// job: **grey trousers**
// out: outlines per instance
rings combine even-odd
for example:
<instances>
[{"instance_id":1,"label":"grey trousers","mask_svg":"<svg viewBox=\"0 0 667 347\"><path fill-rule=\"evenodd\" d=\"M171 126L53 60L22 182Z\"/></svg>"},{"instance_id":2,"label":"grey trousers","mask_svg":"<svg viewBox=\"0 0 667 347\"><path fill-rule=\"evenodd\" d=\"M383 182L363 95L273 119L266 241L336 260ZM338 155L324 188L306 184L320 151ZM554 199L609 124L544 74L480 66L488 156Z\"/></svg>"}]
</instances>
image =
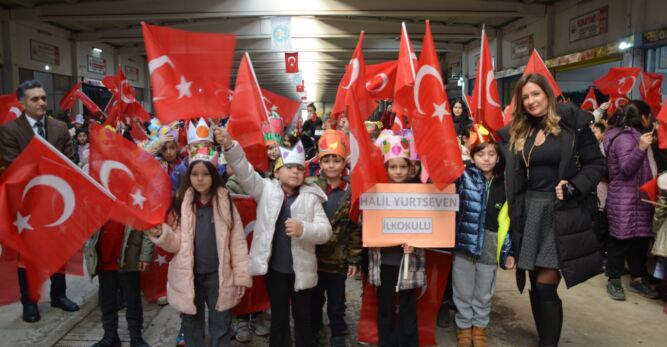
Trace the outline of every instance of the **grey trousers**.
<instances>
[{"instance_id":1,"label":"grey trousers","mask_svg":"<svg viewBox=\"0 0 667 347\"><path fill-rule=\"evenodd\" d=\"M477 261L468 256L459 254L455 254L453 262L452 276L453 294L453 298L457 311L455 317L455 321L458 328L462 328L479 327L484 328L488 326L489 322L491 307L491 300L495 291L497 265L484 264Z\"/></svg>"},{"instance_id":2,"label":"grey trousers","mask_svg":"<svg viewBox=\"0 0 667 347\"><path fill-rule=\"evenodd\" d=\"M219 291L218 273L215 272L207 274L195 274L195 297L196 315L182 314L182 323L185 341L187 346L205 346L205 307L208 306L208 320L210 340L212 347L231 346L231 310L222 311L217 311L215 307Z\"/></svg>"}]
</instances>

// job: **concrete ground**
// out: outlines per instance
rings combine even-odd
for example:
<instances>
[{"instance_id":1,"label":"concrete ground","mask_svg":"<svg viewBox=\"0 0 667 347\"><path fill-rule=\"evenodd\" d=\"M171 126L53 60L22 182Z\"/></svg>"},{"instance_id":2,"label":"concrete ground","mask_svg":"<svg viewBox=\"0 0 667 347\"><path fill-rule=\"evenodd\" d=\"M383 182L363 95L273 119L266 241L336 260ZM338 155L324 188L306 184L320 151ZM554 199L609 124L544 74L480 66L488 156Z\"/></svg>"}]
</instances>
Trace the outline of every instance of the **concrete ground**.
<instances>
[{"instance_id":1,"label":"concrete ground","mask_svg":"<svg viewBox=\"0 0 667 347\"><path fill-rule=\"evenodd\" d=\"M564 302L565 314L561 346L667 346L667 316L663 312L663 303L657 300L648 300L626 290L628 301L618 302L609 299L605 290L606 278L599 276L568 291L562 286L560 294ZM0 346L90 346L103 335L97 304L97 283L81 277L68 277L68 296L81 305L81 312L68 313L50 307L49 301L40 303L42 321L32 324L24 323L21 319L21 304L16 304L0 307ZM527 295L520 295L515 288L513 272L500 271L498 275L496 295L494 299L489 336L490 346L536 346L537 340ZM178 313L168 306L162 307L152 304L145 306L145 326L144 337L153 346L172 346L180 323ZM360 281L348 280L348 313L347 320L353 333L349 336L350 344L356 346L356 318L360 304ZM450 328L437 330L438 346L455 346L455 330L453 322ZM254 337L250 343L242 344L234 342L233 346L268 346L268 338ZM124 311L121 311L120 334L125 346L129 346L129 338L124 320ZM48 299L48 285L43 292Z\"/></svg>"}]
</instances>

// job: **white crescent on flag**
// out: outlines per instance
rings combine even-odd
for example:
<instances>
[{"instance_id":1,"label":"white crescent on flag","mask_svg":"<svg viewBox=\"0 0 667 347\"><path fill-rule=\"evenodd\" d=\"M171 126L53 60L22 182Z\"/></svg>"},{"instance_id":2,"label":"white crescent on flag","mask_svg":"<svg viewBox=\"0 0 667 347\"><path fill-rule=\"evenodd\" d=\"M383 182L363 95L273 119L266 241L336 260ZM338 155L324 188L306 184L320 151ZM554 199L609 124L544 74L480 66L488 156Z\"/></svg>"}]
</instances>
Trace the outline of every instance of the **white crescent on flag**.
<instances>
[{"instance_id":1,"label":"white crescent on flag","mask_svg":"<svg viewBox=\"0 0 667 347\"><path fill-rule=\"evenodd\" d=\"M293 67L296 63L296 58L293 56L289 56L287 59L288 65L289 63L290 67Z\"/></svg>"},{"instance_id":2,"label":"white crescent on flag","mask_svg":"<svg viewBox=\"0 0 667 347\"><path fill-rule=\"evenodd\" d=\"M157 69L162 66L162 65L167 64L173 68L175 68L174 64L173 63L167 55L163 55L161 56L156 58L149 61L148 65L149 67L149 74L151 74Z\"/></svg>"},{"instance_id":3,"label":"white crescent on flag","mask_svg":"<svg viewBox=\"0 0 667 347\"><path fill-rule=\"evenodd\" d=\"M22 197L22 202L25 197L31 188L38 186L47 186L56 190L61 196L64 202L64 206L62 214L55 222L45 225L45 227L55 227L60 225L69 219L74 210L75 204L75 195L70 185L66 181L59 177L54 175L40 175L30 180L23 190ZM26 220L31 216L25 216Z\"/></svg>"},{"instance_id":4,"label":"white crescent on flag","mask_svg":"<svg viewBox=\"0 0 667 347\"><path fill-rule=\"evenodd\" d=\"M366 82L366 87L369 93L376 94L382 91L387 85L389 81L389 78L387 74L383 72L381 72L373 77L373 79L380 78L381 80L380 86L376 88L370 89L368 89L374 85L371 81Z\"/></svg>"},{"instance_id":5,"label":"white crescent on flag","mask_svg":"<svg viewBox=\"0 0 667 347\"><path fill-rule=\"evenodd\" d=\"M590 98L586 98L583 103L582 106L586 105L586 103L590 102L591 104L593 109L597 109L598 108L597 101L595 99L588 97Z\"/></svg>"},{"instance_id":6,"label":"white crescent on flag","mask_svg":"<svg viewBox=\"0 0 667 347\"><path fill-rule=\"evenodd\" d=\"M417 109L420 114L425 114L421 107L419 100L419 92L421 83L423 78L428 75L432 75L440 82L440 86L444 89L443 81L439 73L433 66L429 65L424 65L418 70L415 80L415 84L413 90L413 94L415 105Z\"/></svg>"},{"instance_id":7,"label":"white crescent on flag","mask_svg":"<svg viewBox=\"0 0 667 347\"><path fill-rule=\"evenodd\" d=\"M349 64L352 65L352 70L351 77L349 83L344 89L349 89L354 82L358 79L359 73L359 62L357 58L353 58L350 62Z\"/></svg>"},{"instance_id":8,"label":"white crescent on flag","mask_svg":"<svg viewBox=\"0 0 667 347\"><path fill-rule=\"evenodd\" d=\"M108 182L111 171L115 169L122 171L129 175L133 180L135 179L133 174L131 170L125 165L117 161L111 160L105 160L102 164L99 171L100 180L102 184L105 189L109 190L109 182Z\"/></svg>"},{"instance_id":9,"label":"white crescent on flag","mask_svg":"<svg viewBox=\"0 0 667 347\"><path fill-rule=\"evenodd\" d=\"M625 79L622 79L622 83L621 81L618 82L621 82L619 87L617 90L618 94L623 95L628 93L633 87L636 82L636 77L634 76L630 76L628 77L632 78L632 83L631 83L629 88L623 88L627 83L626 84ZM627 92L624 92L623 89L627 89Z\"/></svg>"},{"instance_id":10,"label":"white crescent on flag","mask_svg":"<svg viewBox=\"0 0 667 347\"><path fill-rule=\"evenodd\" d=\"M351 131L350 134L350 149L351 157L350 161L351 165L351 170L355 170L354 169L357 164L359 158L359 154L360 152L358 143L353 133Z\"/></svg>"},{"instance_id":11,"label":"white crescent on flag","mask_svg":"<svg viewBox=\"0 0 667 347\"><path fill-rule=\"evenodd\" d=\"M9 113L14 113L17 118L21 116L22 113L20 109L14 106L13 106L9 108Z\"/></svg>"},{"instance_id":12,"label":"white crescent on flag","mask_svg":"<svg viewBox=\"0 0 667 347\"><path fill-rule=\"evenodd\" d=\"M500 108L500 104L491 97L490 89L491 85L492 82L495 81L495 77L492 69L487 72L486 81L486 94L487 102L492 106Z\"/></svg>"},{"instance_id":13,"label":"white crescent on flag","mask_svg":"<svg viewBox=\"0 0 667 347\"><path fill-rule=\"evenodd\" d=\"M128 81L126 80L122 80L120 86L120 96L122 101L127 104L131 104L137 100L132 96L129 99L127 96L123 91L124 91L125 85L128 85Z\"/></svg>"}]
</instances>

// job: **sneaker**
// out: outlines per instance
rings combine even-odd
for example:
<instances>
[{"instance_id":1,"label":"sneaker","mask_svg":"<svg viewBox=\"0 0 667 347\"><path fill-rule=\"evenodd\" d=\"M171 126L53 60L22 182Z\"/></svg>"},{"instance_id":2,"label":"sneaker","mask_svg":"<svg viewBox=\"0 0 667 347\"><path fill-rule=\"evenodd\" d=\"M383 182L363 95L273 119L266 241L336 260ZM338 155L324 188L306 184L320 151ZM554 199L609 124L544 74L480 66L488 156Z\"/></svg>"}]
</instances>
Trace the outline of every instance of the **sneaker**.
<instances>
[{"instance_id":1,"label":"sneaker","mask_svg":"<svg viewBox=\"0 0 667 347\"><path fill-rule=\"evenodd\" d=\"M177 335L176 340L176 346L185 346L185 341L184 334L185 333L181 332Z\"/></svg>"},{"instance_id":2,"label":"sneaker","mask_svg":"<svg viewBox=\"0 0 667 347\"><path fill-rule=\"evenodd\" d=\"M626 300L626 297L623 288L622 288L620 279L609 279L607 285L607 291L610 297L614 300L622 301Z\"/></svg>"},{"instance_id":3,"label":"sneaker","mask_svg":"<svg viewBox=\"0 0 667 347\"><path fill-rule=\"evenodd\" d=\"M270 331L270 322L265 319L263 314L258 314L250 320L250 331L257 336L264 336L269 335Z\"/></svg>"},{"instance_id":4,"label":"sneaker","mask_svg":"<svg viewBox=\"0 0 667 347\"><path fill-rule=\"evenodd\" d=\"M250 331L249 327L248 322L244 321L239 321L237 326L236 329L236 334L235 338L237 342L245 343L250 341Z\"/></svg>"},{"instance_id":5,"label":"sneaker","mask_svg":"<svg viewBox=\"0 0 667 347\"><path fill-rule=\"evenodd\" d=\"M643 296L650 299L658 299L659 295L657 291L650 286L647 278L643 277L640 281L631 280L629 286L630 290Z\"/></svg>"}]
</instances>

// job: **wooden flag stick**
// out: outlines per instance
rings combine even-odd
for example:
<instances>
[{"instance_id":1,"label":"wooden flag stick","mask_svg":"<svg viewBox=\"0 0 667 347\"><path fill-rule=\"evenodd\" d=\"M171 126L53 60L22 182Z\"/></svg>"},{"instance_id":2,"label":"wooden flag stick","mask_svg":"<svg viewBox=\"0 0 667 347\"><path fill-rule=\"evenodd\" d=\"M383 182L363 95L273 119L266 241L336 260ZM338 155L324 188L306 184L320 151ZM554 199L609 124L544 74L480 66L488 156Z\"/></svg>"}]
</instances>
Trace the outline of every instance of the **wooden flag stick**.
<instances>
[{"instance_id":1,"label":"wooden flag stick","mask_svg":"<svg viewBox=\"0 0 667 347\"><path fill-rule=\"evenodd\" d=\"M667 204L665 204L646 199L641 199L642 202L648 203L653 205L659 207L667 208Z\"/></svg>"}]
</instances>

